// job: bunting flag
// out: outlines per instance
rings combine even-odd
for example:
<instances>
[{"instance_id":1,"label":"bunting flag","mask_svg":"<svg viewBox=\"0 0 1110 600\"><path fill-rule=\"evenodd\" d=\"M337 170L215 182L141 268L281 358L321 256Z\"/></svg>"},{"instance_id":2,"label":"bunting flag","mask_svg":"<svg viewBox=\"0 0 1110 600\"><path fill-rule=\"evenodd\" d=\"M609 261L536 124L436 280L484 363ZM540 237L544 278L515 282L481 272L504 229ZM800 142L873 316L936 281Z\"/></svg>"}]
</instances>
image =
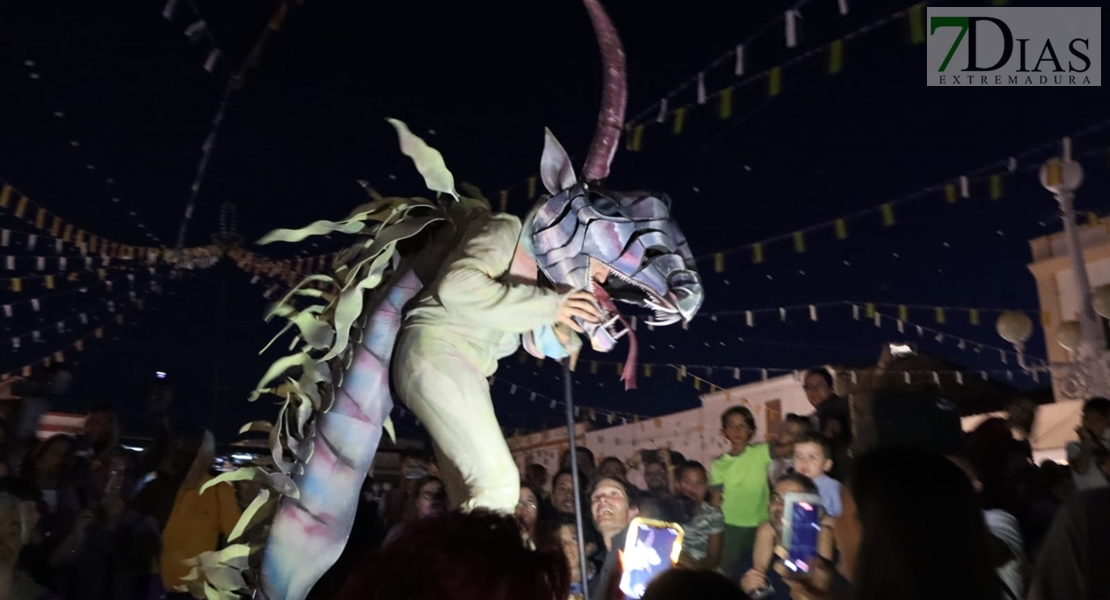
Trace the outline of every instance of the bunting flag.
<instances>
[{"instance_id":1,"label":"bunting flag","mask_svg":"<svg viewBox=\"0 0 1110 600\"><path fill-rule=\"evenodd\" d=\"M640 364L645 377L650 378L653 370L666 369L682 375L683 381L689 380L690 389L702 395L728 394L731 389L751 383L767 381L772 378L789 377L801 382L801 375L808 366L794 369L780 367L653 363ZM984 381L993 378L1013 380L1015 375L1014 369L1000 369L985 370L959 369L911 370L895 369L891 372L900 373L907 384L941 384L948 383L963 386L976 377ZM561 400L542 394L503 377L493 376L490 380L492 390L499 392L504 391L513 396L527 396L529 401L539 406L546 405L548 409L553 411L565 409L565 403ZM578 406L580 417L586 415L583 420L597 424L613 425L618 419L624 424L652 421L657 422L659 417L613 410L599 407ZM838 369L833 366L838 374L845 372L854 383L863 375L870 373L870 369ZM728 376L731 380L728 386L715 385L706 379L716 374ZM1026 373L1019 371L1034 381L1040 381L1036 372ZM595 361L602 365L619 365L624 364L611 361ZM561 373L552 378L561 379Z\"/></svg>"},{"instance_id":2,"label":"bunting flag","mask_svg":"<svg viewBox=\"0 0 1110 600\"><path fill-rule=\"evenodd\" d=\"M120 307L132 307L136 310L144 310L146 299L153 295L161 295L163 288L160 278L155 276L140 289L133 289L105 300L98 305L84 309L73 315L48 324L39 323L39 328L8 337L11 350L18 352L44 343L46 334L67 336L73 331L84 331L80 335L48 352L41 353L40 357L0 376L0 380L19 375L27 376L35 365L49 366L54 363L66 362L66 355L72 352L83 352L89 340L105 338L105 329L126 324L126 316ZM11 317L11 305L5 304L3 310L6 317Z\"/></svg>"},{"instance_id":3,"label":"bunting flag","mask_svg":"<svg viewBox=\"0 0 1110 600\"><path fill-rule=\"evenodd\" d=\"M207 22L196 9L196 4L185 0L167 0L162 13L163 18L182 29L183 35L190 45L196 48L198 56L202 57L204 70L210 73L215 73L217 68L226 74L230 73L230 69L225 61Z\"/></svg>"},{"instance_id":4,"label":"bunting flag","mask_svg":"<svg viewBox=\"0 0 1110 600\"><path fill-rule=\"evenodd\" d=\"M847 222L870 222L886 227L894 227L898 225L896 208L909 202L934 199L950 203L979 198L997 201L1004 197L1006 182L1022 173L1039 171L1042 163L1031 163L1018 167L1013 156L1023 156L1057 150L1060 142L1049 142L1014 154L1009 158L993 162L968 173L921 188L894 200L884 202L869 208L793 231L725 250L694 257L701 265L712 261L715 272L723 272L728 257L735 254L750 253L752 264L761 264L766 260L768 247L789 245L794 254L804 254L810 249L810 241L819 234L829 235L837 240L847 239L851 230ZM1110 119L1073 133L1069 137L1087 135L1110 128ZM1074 160L1083 161L1095 157L1101 158L1106 149L1097 148L1076 156ZM1096 213L1089 213L1085 215L1087 226L1098 226L1102 219Z\"/></svg>"},{"instance_id":5,"label":"bunting flag","mask_svg":"<svg viewBox=\"0 0 1110 600\"><path fill-rule=\"evenodd\" d=\"M69 305L73 294L90 295L97 295L101 290L105 293L111 293L116 286L120 286L134 288L136 271L124 269L113 270L113 275L101 278L97 270L70 273L60 280L51 274L40 278L14 278L0 279L0 288L13 292L0 299L0 304L5 318L25 319L37 315L43 311L45 302L47 309L57 304ZM152 277L157 276L154 268L146 268ZM61 280L64 289L58 289Z\"/></svg>"},{"instance_id":6,"label":"bunting flag","mask_svg":"<svg viewBox=\"0 0 1110 600\"><path fill-rule=\"evenodd\" d=\"M224 252L215 245L192 247L174 251L163 247L128 245L98 236L80 228L32 201L7 182L0 180L0 199L7 198L7 203L0 202L0 213L6 213L39 230L39 234L26 234L7 229L0 230L0 242L22 237L29 245L29 249L41 238L51 238L63 247L74 247L84 255L92 253L105 257L131 261L140 260L149 263L163 262L190 269L211 267ZM56 233L63 234L68 228L72 241L59 238Z\"/></svg>"},{"instance_id":7,"label":"bunting flag","mask_svg":"<svg viewBox=\"0 0 1110 600\"><path fill-rule=\"evenodd\" d=\"M154 244L161 244L160 240L154 232L147 228L134 209L126 209L119 190L113 177L103 173L93 161L89 149L77 136L78 128L70 126L66 110L55 102L52 96L37 97L33 103L49 111L54 118L63 128L69 139L68 148L75 154L76 163L85 165L88 175L98 180L98 184L103 185L111 204L147 239ZM40 82L47 82L51 79L43 76L41 65L29 58L25 58L23 64L30 76ZM57 221L58 217L54 217L56 226L65 223L59 235L57 227L52 228L51 235L69 241L74 229L72 224ZM7 208L6 197L0 196L0 207Z\"/></svg>"}]
</instances>

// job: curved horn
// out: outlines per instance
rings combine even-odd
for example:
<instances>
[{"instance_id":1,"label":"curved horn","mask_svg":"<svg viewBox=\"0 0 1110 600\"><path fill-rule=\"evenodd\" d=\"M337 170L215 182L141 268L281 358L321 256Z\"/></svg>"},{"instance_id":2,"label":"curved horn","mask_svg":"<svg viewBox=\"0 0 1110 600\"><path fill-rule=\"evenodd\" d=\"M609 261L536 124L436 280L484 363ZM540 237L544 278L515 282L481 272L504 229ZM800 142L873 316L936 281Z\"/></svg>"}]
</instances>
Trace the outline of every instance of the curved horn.
<instances>
[{"instance_id":1,"label":"curved horn","mask_svg":"<svg viewBox=\"0 0 1110 600\"><path fill-rule=\"evenodd\" d=\"M608 176L611 163L614 157L623 127L627 101L627 89L625 59L624 51L617 32L599 0L583 0L592 22L601 52L603 69L602 97L596 132L590 146L583 173L583 178L586 182L603 180Z\"/></svg>"}]
</instances>

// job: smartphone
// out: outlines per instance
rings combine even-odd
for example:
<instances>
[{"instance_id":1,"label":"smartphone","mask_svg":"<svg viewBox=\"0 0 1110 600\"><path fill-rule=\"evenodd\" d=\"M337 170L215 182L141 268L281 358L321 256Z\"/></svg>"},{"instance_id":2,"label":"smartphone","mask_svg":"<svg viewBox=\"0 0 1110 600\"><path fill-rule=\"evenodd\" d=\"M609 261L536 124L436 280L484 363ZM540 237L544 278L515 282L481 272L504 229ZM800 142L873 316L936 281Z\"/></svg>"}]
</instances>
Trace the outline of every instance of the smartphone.
<instances>
[{"instance_id":1,"label":"smartphone","mask_svg":"<svg viewBox=\"0 0 1110 600\"><path fill-rule=\"evenodd\" d=\"M658 464L662 462L660 457L658 450L641 450L641 459L644 464L655 463L653 464Z\"/></svg>"},{"instance_id":2,"label":"smartphone","mask_svg":"<svg viewBox=\"0 0 1110 600\"><path fill-rule=\"evenodd\" d=\"M621 556L621 566L622 572L619 588L626 599L637 599L642 598L650 582L659 575L671 569L677 561L681 552L684 533L682 527L678 524L636 517L630 524L624 550Z\"/></svg>"},{"instance_id":3,"label":"smartphone","mask_svg":"<svg viewBox=\"0 0 1110 600\"><path fill-rule=\"evenodd\" d=\"M818 540L821 529L822 504L820 496L815 494L795 493L787 493L784 498L784 506L782 540L787 555L783 560L784 566L796 573L811 573L811 563L818 555Z\"/></svg>"}]
</instances>

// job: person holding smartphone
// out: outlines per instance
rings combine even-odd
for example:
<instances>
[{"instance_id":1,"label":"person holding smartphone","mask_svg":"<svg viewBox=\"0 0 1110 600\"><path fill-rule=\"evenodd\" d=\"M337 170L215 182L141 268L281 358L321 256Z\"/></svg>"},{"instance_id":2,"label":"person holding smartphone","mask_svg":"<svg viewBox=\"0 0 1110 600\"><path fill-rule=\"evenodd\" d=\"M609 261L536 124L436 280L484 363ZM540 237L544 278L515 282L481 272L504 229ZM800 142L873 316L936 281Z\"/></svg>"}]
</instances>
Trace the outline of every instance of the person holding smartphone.
<instances>
[{"instance_id":1,"label":"person holding smartphone","mask_svg":"<svg viewBox=\"0 0 1110 600\"><path fill-rule=\"evenodd\" d=\"M753 566L741 580L741 589L755 600L770 597L776 593L770 581L773 564L776 560L775 549L781 546L783 541L785 499L787 494L819 494L819 489L810 478L798 473L791 473L779 481L772 493L768 505L769 519L761 524L757 532L753 555ZM818 541L818 552L821 558L832 561L835 547L832 530L833 520L824 514Z\"/></svg>"}]
</instances>

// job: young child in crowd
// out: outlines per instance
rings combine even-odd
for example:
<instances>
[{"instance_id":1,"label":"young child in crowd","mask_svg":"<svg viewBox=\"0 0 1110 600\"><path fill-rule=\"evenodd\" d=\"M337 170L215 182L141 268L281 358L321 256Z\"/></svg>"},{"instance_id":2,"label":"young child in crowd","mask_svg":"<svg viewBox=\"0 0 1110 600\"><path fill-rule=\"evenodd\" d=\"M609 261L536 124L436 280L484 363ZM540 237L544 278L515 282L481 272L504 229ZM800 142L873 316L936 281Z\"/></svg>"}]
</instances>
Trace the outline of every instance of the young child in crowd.
<instances>
[{"instance_id":1,"label":"young child in crowd","mask_svg":"<svg viewBox=\"0 0 1110 600\"><path fill-rule=\"evenodd\" d=\"M722 436L730 442L730 449L711 463L710 483L714 491L713 504L722 508L725 523L724 544L720 565L729 577L738 578L754 545L757 527L769 517L767 510L769 494L767 474L772 459L768 444L762 443L753 443L756 431L755 419L750 410L742 406L732 406L721 415Z\"/></svg>"},{"instance_id":2,"label":"young child in crowd","mask_svg":"<svg viewBox=\"0 0 1110 600\"><path fill-rule=\"evenodd\" d=\"M816 486L827 515L833 517L840 516L842 508L839 482L827 475L833 464L829 442L822 435L810 433L798 437L794 444L793 470L811 479Z\"/></svg>"}]
</instances>

